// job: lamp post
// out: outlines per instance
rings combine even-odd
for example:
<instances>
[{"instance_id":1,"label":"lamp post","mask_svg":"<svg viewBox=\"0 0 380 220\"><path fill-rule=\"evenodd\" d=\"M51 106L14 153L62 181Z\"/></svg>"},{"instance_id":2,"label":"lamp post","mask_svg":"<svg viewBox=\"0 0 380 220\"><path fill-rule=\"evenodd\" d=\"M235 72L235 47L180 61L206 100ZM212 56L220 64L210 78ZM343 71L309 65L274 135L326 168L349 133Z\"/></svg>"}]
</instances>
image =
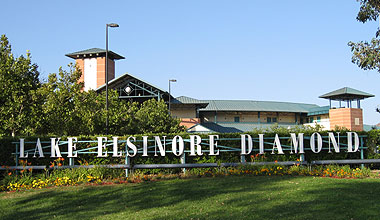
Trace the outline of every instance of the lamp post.
<instances>
[{"instance_id":1,"label":"lamp post","mask_svg":"<svg viewBox=\"0 0 380 220\"><path fill-rule=\"evenodd\" d=\"M169 79L169 106L168 104L169 115L171 112L170 113L171 102L171 82L177 82L177 80L175 79Z\"/></svg>"},{"instance_id":2,"label":"lamp post","mask_svg":"<svg viewBox=\"0 0 380 220\"><path fill-rule=\"evenodd\" d=\"M106 133L108 136L109 128L109 124L108 107L108 27L114 28L119 27L119 25L115 23L109 23L111 24L106 24L106 53L105 68L105 72L106 90Z\"/></svg>"}]
</instances>

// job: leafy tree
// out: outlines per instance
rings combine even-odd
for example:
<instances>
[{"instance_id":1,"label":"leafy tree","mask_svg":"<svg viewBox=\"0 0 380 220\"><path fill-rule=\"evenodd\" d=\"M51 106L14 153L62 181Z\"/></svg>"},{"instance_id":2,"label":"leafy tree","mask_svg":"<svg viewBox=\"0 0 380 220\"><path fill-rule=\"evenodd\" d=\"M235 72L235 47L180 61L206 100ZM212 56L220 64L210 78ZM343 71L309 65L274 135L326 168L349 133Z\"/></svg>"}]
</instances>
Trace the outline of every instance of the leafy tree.
<instances>
[{"instance_id":1,"label":"leafy tree","mask_svg":"<svg viewBox=\"0 0 380 220\"><path fill-rule=\"evenodd\" d=\"M77 112L81 121L78 125L80 129L80 134L106 134L106 129L105 122L107 117L105 108L106 98L105 92L99 94L92 90L88 92L82 92L80 96L77 97L76 104ZM115 135L133 134L137 132L138 126L135 116L138 109L138 103L127 102L119 99L117 90L109 90L109 106L108 110L109 124L109 133Z\"/></svg>"},{"instance_id":2,"label":"leafy tree","mask_svg":"<svg viewBox=\"0 0 380 220\"><path fill-rule=\"evenodd\" d=\"M361 68L365 70L376 70L380 73L380 28L379 26L373 39L369 42L365 41L361 41L357 43L351 42L348 43L353 53L352 62L356 64ZM377 21L379 17L380 11L380 0L358 0L361 6L360 10L357 16L357 20L363 23L370 21ZM376 108L376 112L380 113L380 108Z\"/></svg>"},{"instance_id":3,"label":"leafy tree","mask_svg":"<svg viewBox=\"0 0 380 220\"><path fill-rule=\"evenodd\" d=\"M136 118L138 122L139 128L138 126L139 133L155 133L166 132L166 133L182 131L184 130L179 124L179 120L172 118L168 111L168 109L164 101L158 101L154 99L150 99L152 100L145 101L137 112L136 114Z\"/></svg>"},{"instance_id":4,"label":"leafy tree","mask_svg":"<svg viewBox=\"0 0 380 220\"><path fill-rule=\"evenodd\" d=\"M37 116L35 113L39 112L40 105L38 103L38 98L35 92L40 87L39 76L36 64L32 64L30 54L27 50L26 57L22 56L15 58L12 53L11 46L6 36L2 34L0 41L0 120L0 133L4 135L10 135L14 136L20 134L31 133L35 131L33 124Z\"/></svg>"},{"instance_id":5,"label":"leafy tree","mask_svg":"<svg viewBox=\"0 0 380 220\"><path fill-rule=\"evenodd\" d=\"M109 90L109 130L110 134L121 135L141 133L139 130L140 125L136 118L136 115L139 109L139 104L136 102L130 102L123 100L119 99L118 91L114 90ZM98 96L102 103L105 103L105 92L104 92Z\"/></svg>"},{"instance_id":6,"label":"leafy tree","mask_svg":"<svg viewBox=\"0 0 380 220\"><path fill-rule=\"evenodd\" d=\"M43 112L40 125L39 133L45 134L64 135L83 135L106 134L106 129L105 124L107 113L105 109L105 101L106 97L105 92L99 94L95 91L81 91L83 84L78 83L81 73L78 68L70 63L68 72L60 68L58 74L50 74L48 82L41 87L38 92L44 100L42 108ZM163 102L158 102L154 99L144 102L140 107L138 103L127 102L119 99L118 94L116 90L109 90L109 106L108 110L109 122L109 134L116 135L121 135L141 133L175 132L180 131L179 121L171 117L168 112L167 105Z\"/></svg>"},{"instance_id":7,"label":"leafy tree","mask_svg":"<svg viewBox=\"0 0 380 220\"><path fill-rule=\"evenodd\" d=\"M376 70L380 73L380 54L379 56L380 48L380 38L379 40L380 32L380 28L378 28L376 32L375 37L369 42L365 41L361 41L357 43L351 42L348 43L353 53L352 62L356 64L361 68L365 70ZM370 21L377 21L379 17L380 11L380 0L358 0L360 3L360 10L357 16L357 20L363 23Z\"/></svg>"},{"instance_id":8,"label":"leafy tree","mask_svg":"<svg viewBox=\"0 0 380 220\"><path fill-rule=\"evenodd\" d=\"M80 119L76 113L75 101L79 95L80 96L82 84L77 83L81 73L75 66L69 64L69 71L64 70L60 66L58 75L55 73L49 74L48 81L47 83L43 84L39 91L44 100L43 107L42 105L43 113L41 120L41 125L39 133L49 134L48 133L59 135L74 135L78 134L78 128L76 125Z\"/></svg>"}]
</instances>

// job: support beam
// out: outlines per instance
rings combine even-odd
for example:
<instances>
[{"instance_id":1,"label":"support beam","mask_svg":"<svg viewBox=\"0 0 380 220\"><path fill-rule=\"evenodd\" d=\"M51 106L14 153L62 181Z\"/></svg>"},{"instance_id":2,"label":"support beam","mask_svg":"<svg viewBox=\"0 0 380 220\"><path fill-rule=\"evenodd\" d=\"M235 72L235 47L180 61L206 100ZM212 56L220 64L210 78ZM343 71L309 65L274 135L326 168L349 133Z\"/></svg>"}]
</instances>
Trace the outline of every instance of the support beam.
<instances>
[{"instance_id":1,"label":"support beam","mask_svg":"<svg viewBox=\"0 0 380 220\"><path fill-rule=\"evenodd\" d=\"M260 124L260 112L258 112L258 124Z\"/></svg>"}]
</instances>

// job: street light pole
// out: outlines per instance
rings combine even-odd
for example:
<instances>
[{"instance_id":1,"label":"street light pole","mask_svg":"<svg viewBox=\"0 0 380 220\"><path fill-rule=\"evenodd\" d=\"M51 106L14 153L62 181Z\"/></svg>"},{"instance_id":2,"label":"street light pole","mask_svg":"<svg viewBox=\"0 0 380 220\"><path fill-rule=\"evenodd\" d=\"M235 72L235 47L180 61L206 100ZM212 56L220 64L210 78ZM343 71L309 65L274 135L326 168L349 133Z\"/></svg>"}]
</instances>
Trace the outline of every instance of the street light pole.
<instances>
[{"instance_id":1,"label":"street light pole","mask_svg":"<svg viewBox=\"0 0 380 220\"><path fill-rule=\"evenodd\" d=\"M171 82L177 82L177 80L175 79L169 79L169 105L168 106L169 114L171 114L171 110L170 112L171 106L171 85L170 87Z\"/></svg>"},{"instance_id":2,"label":"street light pole","mask_svg":"<svg viewBox=\"0 0 380 220\"><path fill-rule=\"evenodd\" d=\"M109 23L111 24L106 24L106 51L105 68L105 72L106 90L106 133L108 136L109 130L109 122L108 105L109 107L108 100L108 27L113 27L111 28L119 27L119 25L115 23Z\"/></svg>"}]
</instances>

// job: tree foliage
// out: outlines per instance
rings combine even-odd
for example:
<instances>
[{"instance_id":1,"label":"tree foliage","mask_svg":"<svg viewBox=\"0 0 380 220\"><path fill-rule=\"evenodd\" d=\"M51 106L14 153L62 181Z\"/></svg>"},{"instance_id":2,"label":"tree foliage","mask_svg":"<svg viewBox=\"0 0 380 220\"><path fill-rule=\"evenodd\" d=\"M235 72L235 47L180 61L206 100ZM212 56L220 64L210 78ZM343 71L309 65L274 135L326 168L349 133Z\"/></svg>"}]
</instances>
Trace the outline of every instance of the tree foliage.
<instances>
[{"instance_id":1,"label":"tree foliage","mask_svg":"<svg viewBox=\"0 0 380 220\"><path fill-rule=\"evenodd\" d=\"M58 78L56 74L50 74L48 82L41 87L39 92L45 101L42 108L44 117L40 131L40 133L47 134L49 133L57 135L82 135L105 134L106 130L105 124L107 113L105 109L106 97L105 92L99 94L93 90L87 91L80 91L83 85L77 82L81 75L81 71L73 65L69 65L69 72L59 68ZM171 132L180 131L179 122L171 117L164 102L159 102L154 99L144 102L141 106L135 102L127 102L118 98L118 94L116 90L109 90L109 106L108 110L109 124L109 134L120 135L142 133L148 133Z\"/></svg>"},{"instance_id":2,"label":"tree foliage","mask_svg":"<svg viewBox=\"0 0 380 220\"><path fill-rule=\"evenodd\" d=\"M352 58L352 62L356 64L361 68L365 70L376 70L380 73L380 58L379 54L380 50L380 38L379 40L380 32L379 26L374 37L371 41L361 41L357 43L349 42L348 44L351 48L352 54L353 52ZM357 16L357 20L363 23L370 21L377 21L379 17L380 11L380 0L358 0L360 3L360 10Z\"/></svg>"},{"instance_id":3,"label":"tree foliage","mask_svg":"<svg viewBox=\"0 0 380 220\"><path fill-rule=\"evenodd\" d=\"M70 64L67 71L60 67L58 73L49 74L47 83L40 83L36 64L31 64L31 57L28 51L25 57L14 58L8 39L3 34L0 44L0 136L19 135L47 135L68 136L106 134L105 124L107 115L105 108L106 98L105 92L101 93L91 90L87 92L81 91L84 83L77 83L82 73L77 66ZM182 131L178 121L170 116L166 104L162 101L150 100L142 104L120 100L116 90L109 90L109 106L108 110L109 124L109 134L118 135L145 133L177 132Z\"/></svg>"},{"instance_id":4,"label":"tree foliage","mask_svg":"<svg viewBox=\"0 0 380 220\"><path fill-rule=\"evenodd\" d=\"M36 92L40 85L39 78L39 73L37 70L37 65L31 63L31 56L29 52L26 53L26 57L22 56L16 58L12 53L11 46L6 36L2 34L0 41L0 132L7 135L12 135L12 136L23 133L30 133L35 131L33 124L35 115L38 111L38 97L36 96Z\"/></svg>"},{"instance_id":5,"label":"tree foliage","mask_svg":"<svg viewBox=\"0 0 380 220\"><path fill-rule=\"evenodd\" d=\"M140 109L136 113L136 117L139 127L139 133L154 133L165 132L170 133L177 132L184 129L179 126L179 121L172 118L168 111L166 104L162 101L157 101L154 99L150 99L152 100L145 101L142 105Z\"/></svg>"},{"instance_id":6,"label":"tree foliage","mask_svg":"<svg viewBox=\"0 0 380 220\"><path fill-rule=\"evenodd\" d=\"M42 85L38 92L40 94L44 101L42 106L43 112L40 125L39 133L51 133L61 135L75 134L76 127L75 122L79 119L75 111L75 101L80 94L81 85L77 83L77 80L80 76L80 71L78 71L71 65L68 72L59 67L58 77L56 73L49 74L48 82Z\"/></svg>"}]
</instances>

